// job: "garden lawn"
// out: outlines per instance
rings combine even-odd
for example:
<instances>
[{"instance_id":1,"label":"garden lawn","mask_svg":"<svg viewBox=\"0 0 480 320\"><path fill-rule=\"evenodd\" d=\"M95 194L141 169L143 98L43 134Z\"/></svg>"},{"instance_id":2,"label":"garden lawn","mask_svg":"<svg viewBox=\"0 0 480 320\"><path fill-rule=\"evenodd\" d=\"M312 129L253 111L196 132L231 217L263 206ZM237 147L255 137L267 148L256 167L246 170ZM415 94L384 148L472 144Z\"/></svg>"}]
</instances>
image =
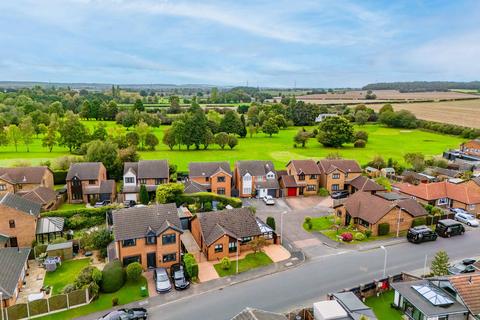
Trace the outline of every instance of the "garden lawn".
<instances>
[{"instance_id":1,"label":"garden lawn","mask_svg":"<svg viewBox=\"0 0 480 320\"><path fill-rule=\"evenodd\" d=\"M308 229L307 224L303 222L303 227L306 231L310 232L315 231L327 230L331 228L332 227L334 222L332 217L330 216L327 216L323 217L319 217L311 218L312 225L312 229Z\"/></svg>"},{"instance_id":2,"label":"garden lawn","mask_svg":"<svg viewBox=\"0 0 480 320\"><path fill-rule=\"evenodd\" d=\"M75 279L82 269L90 264L90 258L86 258L84 259L78 259L65 261L53 272L47 272L44 281L44 285L48 285L53 287L52 294L59 294L67 284L73 283Z\"/></svg>"},{"instance_id":3,"label":"garden lawn","mask_svg":"<svg viewBox=\"0 0 480 320\"><path fill-rule=\"evenodd\" d=\"M73 204L67 203L63 203L62 206L61 204L57 210L68 210L79 209L86 208L85 204L81 203Z\"/></svg>"},{"instance_id":4,"label":"garden lawn","mask_svg":"<svg viewBox=\"0 0 480 320\"><path fill-rule=\"evenodd\" d=\"M379 320L401 320L403 314L402 312L391 307L391 303L393 302L394 296L394 290L389 291L382 294L378 297L377 296L371 297L366 299L366 305L370 307L374 312L376 316Z\"/></svg>"},{"instance_id":5,"label":"garden lawn","mask_svg":"<svg viewBox=\"0 0 480 320\"><path fill-rule=\"evenodd\" d=\"M239 273L243 272L259 267L268 265L274 262L266 254L262 252L252 253L246 255L244 259L240 259L238 262ZM214 267L220 277L228 276L236 274L236 261L232 260L230 268L226 270L222 269L221 263L215 264Z\"/></svg>"},{"instance_id":6,"label":"garden lawn","mask_svg":"<svg viewBox=\"0 0 480 320\"><path fill-rule=\"evenodd\" d=\"M147 286L147 281L143 276L139 282L133 282L127 281L125 285L118 291L114 293L100 293L100 296L89 304L84 306L38 318L36 319L47 320L62 320L71 319L92 313L112 308L112 299L117 296L119 305L127 304L135 301L142 300L148 297L141 297L140 286Z\"/></svg>"},{"instance_id":7,"label":"garden lawn","mask_svg":"<svg viewBox=\"0 0 480 320\"><path fill-rule=\"evenodd\" d=\"M369 135L369 139L365 148L354 148L352 144L348 144L343 148L325 148L314 139L309 140L306 148L294 148L293 143L293 137L301 127L291 127L270 138L261 132L251 137L238 139L238 145L232 150L227 147L222 151L217 145L210 145L208 150L193 150L187 151L183 145L180 151L176 148L172 151L166 146L160 143L154 151L140 151L141 159L166 159L178 166L179 171L188 171L188 162L197 161L229 161L232 166L237 160L272 160L277 168L283 168L292 159L320 159L333 152L337 152L344 158L355 159L362 164L366 164L376 155L382 155L386 160L390 157L403 163L403 154L410 152L421 152L427 157L441 154L445 149L456 148L465 140L459 137L416 130L409 130L389 128L376 124L370 124L363 126L356 126L356 130L366 131ZM30 146L31 151L27 154L25 145L19 144L17 153L12 145L0 147L0 166L9 166L21 159L35 165L47 160L52 161L56 158L69 154L66 148L58 146L54 147L51 153L45 148L41 146L41 134ZM152 132L162 141L163 133L169 126L162 126L158 128L152 128ZM100 122L91 120L82 122L91 130ZM108 131L118 126L114 121L104 121ZM310 130L314 127L305 128Z\"/></svg>"},{"instance_id":8,"label":"garden lawn","mask_svg":"<svg viewBox=\"0 0 480 320\"><path fill-rule=\"evenodd\" d=\"M339 236L343 233L347 232L352 233L353 237L356 233L360 231L351 231L351 230L347 228L343 228L338 230L338 234L336 229L325 230L321 230L320 232L331 239L335 241L340 242L347 244L355 244L369 242L379 240L383 240L392 239L396 237L396 232L390 233L386 235L380 236L373 236L373 235L361 241L355 240L355 238L350 242L344 242L339 239ZM406 236L407 231L402 231L399 233L399 237L401 238Z\"/></svg>"}]
</instances>

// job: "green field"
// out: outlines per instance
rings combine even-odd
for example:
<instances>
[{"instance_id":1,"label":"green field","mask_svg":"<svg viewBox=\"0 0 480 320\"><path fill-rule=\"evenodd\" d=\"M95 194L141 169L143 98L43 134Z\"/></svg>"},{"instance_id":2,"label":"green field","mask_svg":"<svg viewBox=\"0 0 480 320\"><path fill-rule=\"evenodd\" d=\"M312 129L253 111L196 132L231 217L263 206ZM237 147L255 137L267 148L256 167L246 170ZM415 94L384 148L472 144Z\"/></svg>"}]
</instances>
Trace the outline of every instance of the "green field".
<instances>
[{"instance_id":1,"label":"green field","mask_svg":"<svg viewBox=\"0 0 480 320\"><path fill-rule=\"evenodd\" d=\"M460 137L445 135L417 130L410 130L394 129L372 124L355 129L368 131L369 135L369 140L365 149L355 149L351 144L339 149L322 147L315 139L310 139L306 148L294 148L292 140L299 128L294 127L284 130L270 138L261 132L251 138L239 139L238 145L232 150L228 149L222 150L216 145L210 146L208 150L188 151L183 146L181 150L170 151L167 146L160 144L155 151L140 152L142 159L167 159L171 162L177 164L179 170L187 170L189 161L216 161L223 160L228 161L233 165L234 161L251 159L266 160L272 160L278 168L283 168L289 160L310 158L319 159L333 152L338 152L344 157L358 160L361 164L365 164L376 155L380 155L386 159L391 158L403 161L403 154L410 152L421 152L427 156L440 155L445 149L458 147L464 140ZM8 166L20 160L25 160L35 164L47 160L51 160L64 155L68 155L66 148L56 146L51 154L41 146L41 140L37 138L27 154L25 145L19 145L17 154L12 145L0 147L0 166ZM158 128L153 128L153 132L161 139L166 126L162 126ZM83 122L91 129L99 122L93 121ZM114 121L106 122L108 129L117 126Z\"/></svg>"}]
</instances>

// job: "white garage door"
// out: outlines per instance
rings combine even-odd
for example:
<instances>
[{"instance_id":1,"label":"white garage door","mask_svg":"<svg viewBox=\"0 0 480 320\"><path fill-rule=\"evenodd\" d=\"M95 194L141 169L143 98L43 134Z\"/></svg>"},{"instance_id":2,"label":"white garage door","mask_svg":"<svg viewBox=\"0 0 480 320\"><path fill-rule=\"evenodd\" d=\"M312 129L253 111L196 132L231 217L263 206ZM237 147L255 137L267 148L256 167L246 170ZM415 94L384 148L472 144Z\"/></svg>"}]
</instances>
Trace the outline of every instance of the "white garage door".
<instances>
[{"instance_id":1,"label":"white garage door","mask_svg":"<svg viewBox=\"0 0 480 320\"><path fill-rule=\"evenodd\" d=\"M125 194L125 201L131 201L129 200L137 201L137 195L133 193L129 193Z\"/></svg>"}]
</instances>

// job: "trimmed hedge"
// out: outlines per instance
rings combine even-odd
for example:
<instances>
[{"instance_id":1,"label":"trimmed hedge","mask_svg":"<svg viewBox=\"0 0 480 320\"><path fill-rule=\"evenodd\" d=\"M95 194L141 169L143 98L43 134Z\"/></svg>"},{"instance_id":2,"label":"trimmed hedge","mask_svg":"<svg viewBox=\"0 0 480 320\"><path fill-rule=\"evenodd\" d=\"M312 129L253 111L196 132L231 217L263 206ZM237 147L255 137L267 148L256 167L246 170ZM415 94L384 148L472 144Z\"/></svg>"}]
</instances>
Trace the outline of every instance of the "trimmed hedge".
<instances>
[{"instance_id":1,"label":"trimmed hedge","mask_svg":"<svg viewBox=\"0 0 480 320\"><path fill-rule=\"evenodd\" d=\"M221 203L226 206L226 205L230 205L235 208L239 208L243 205L241 199L237 198L231 198L219 195L209 192L201 192L197 193L187 194L182 194L178 196L176 201L178 206L185 203L188 204L201 203L199 204L210 203L213 201L217 201Z\"/></svg>"},{"instance_id":2,"label":"trimmed hedge","mask_svg":"<svg viewBox=\"0 0 480 320\"><path fill-rule=\"evenodd\" d=\"M97 208L83 208L67 210L59 210L47 212L42 213L42 217L61 217L65 218L65 228L68 229L78 230L86 228L90 228L96 226L101 225L105 223L106 215L107 212L113 208L110 205L105 207Z\"/></svg>"},{"instance_id":3,"label":"trimmed hedge","mask_svg":"<svg viewBox=\"0 0 480 320\"><path fill-rule=\"evenodd\" d=\"M54 185L66 184L66 177L68 173L68 171L53 171Z\"/></svg>"},{"instance_id":4,"label":"trimmed hedge","mask_svg":"<svg viewBox=\"0 0 480 320\"><path fill-rule=\"evenodd\" d=\"M188 278L194 280L198 278L198 265L193 255L189 253L188 253L184 255L183 259L185 266L185 268Z\"/></svg>"},{"instance_id":5,"label":"trimmed hedge","mask_svg":"<svg viewBox=\"0 0 480 320\"><path fill-rule=\"evenodd\" d=\"M121 262L117 260L114 260L105 265L104 269L102 271L102 279L101 288L102 292L108 293L112 293L117 291L124 285L126 276Z\"/></svg>"},{"instance_id":6,"label":"trimmed hedge","mask_svg":"<svg viewBox=\"0 0 480 320\"><path fill-rule=\"evenodd\" d=\"M424 225L426 225L426 217L420 217L413 219L412 224L411 226L414 227Z\"/></svg>"},{"instance_id":7,"label":"trimmed hedge","mask_svg":"<svg viewBox=\"0 0 480 320\"><path fill-rule=\"evenodd\" d=\"M378 225L378 235L381 236L389 234L390 230L390 225L387 223L382 223Z\"/></svg>"}]
</instances>

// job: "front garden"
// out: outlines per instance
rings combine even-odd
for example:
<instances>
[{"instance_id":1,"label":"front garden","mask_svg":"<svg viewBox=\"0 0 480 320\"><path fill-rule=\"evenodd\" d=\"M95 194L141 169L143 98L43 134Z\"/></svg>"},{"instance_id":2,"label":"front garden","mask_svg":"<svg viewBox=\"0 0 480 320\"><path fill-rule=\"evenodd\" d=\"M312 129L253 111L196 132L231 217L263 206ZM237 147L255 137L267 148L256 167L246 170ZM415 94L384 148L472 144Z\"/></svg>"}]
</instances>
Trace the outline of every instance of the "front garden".
<instances>
[{"instance_id":1,"label":"front garden","mask_svg":"<svg viewBox=\"0 0 480 320\"><path fill-rule=\"evenodd\" d=\"M263 252L257 252L255 253L246 254L245 258L238 260L238 271L239 273L247 271L256 268L269 265L274 262ZM237 266L237 261L231 261L227 258L225 258L219 263L214 265L214 267L220 277L228 276L236 274Z\"/></svg>"}]
</instances>

